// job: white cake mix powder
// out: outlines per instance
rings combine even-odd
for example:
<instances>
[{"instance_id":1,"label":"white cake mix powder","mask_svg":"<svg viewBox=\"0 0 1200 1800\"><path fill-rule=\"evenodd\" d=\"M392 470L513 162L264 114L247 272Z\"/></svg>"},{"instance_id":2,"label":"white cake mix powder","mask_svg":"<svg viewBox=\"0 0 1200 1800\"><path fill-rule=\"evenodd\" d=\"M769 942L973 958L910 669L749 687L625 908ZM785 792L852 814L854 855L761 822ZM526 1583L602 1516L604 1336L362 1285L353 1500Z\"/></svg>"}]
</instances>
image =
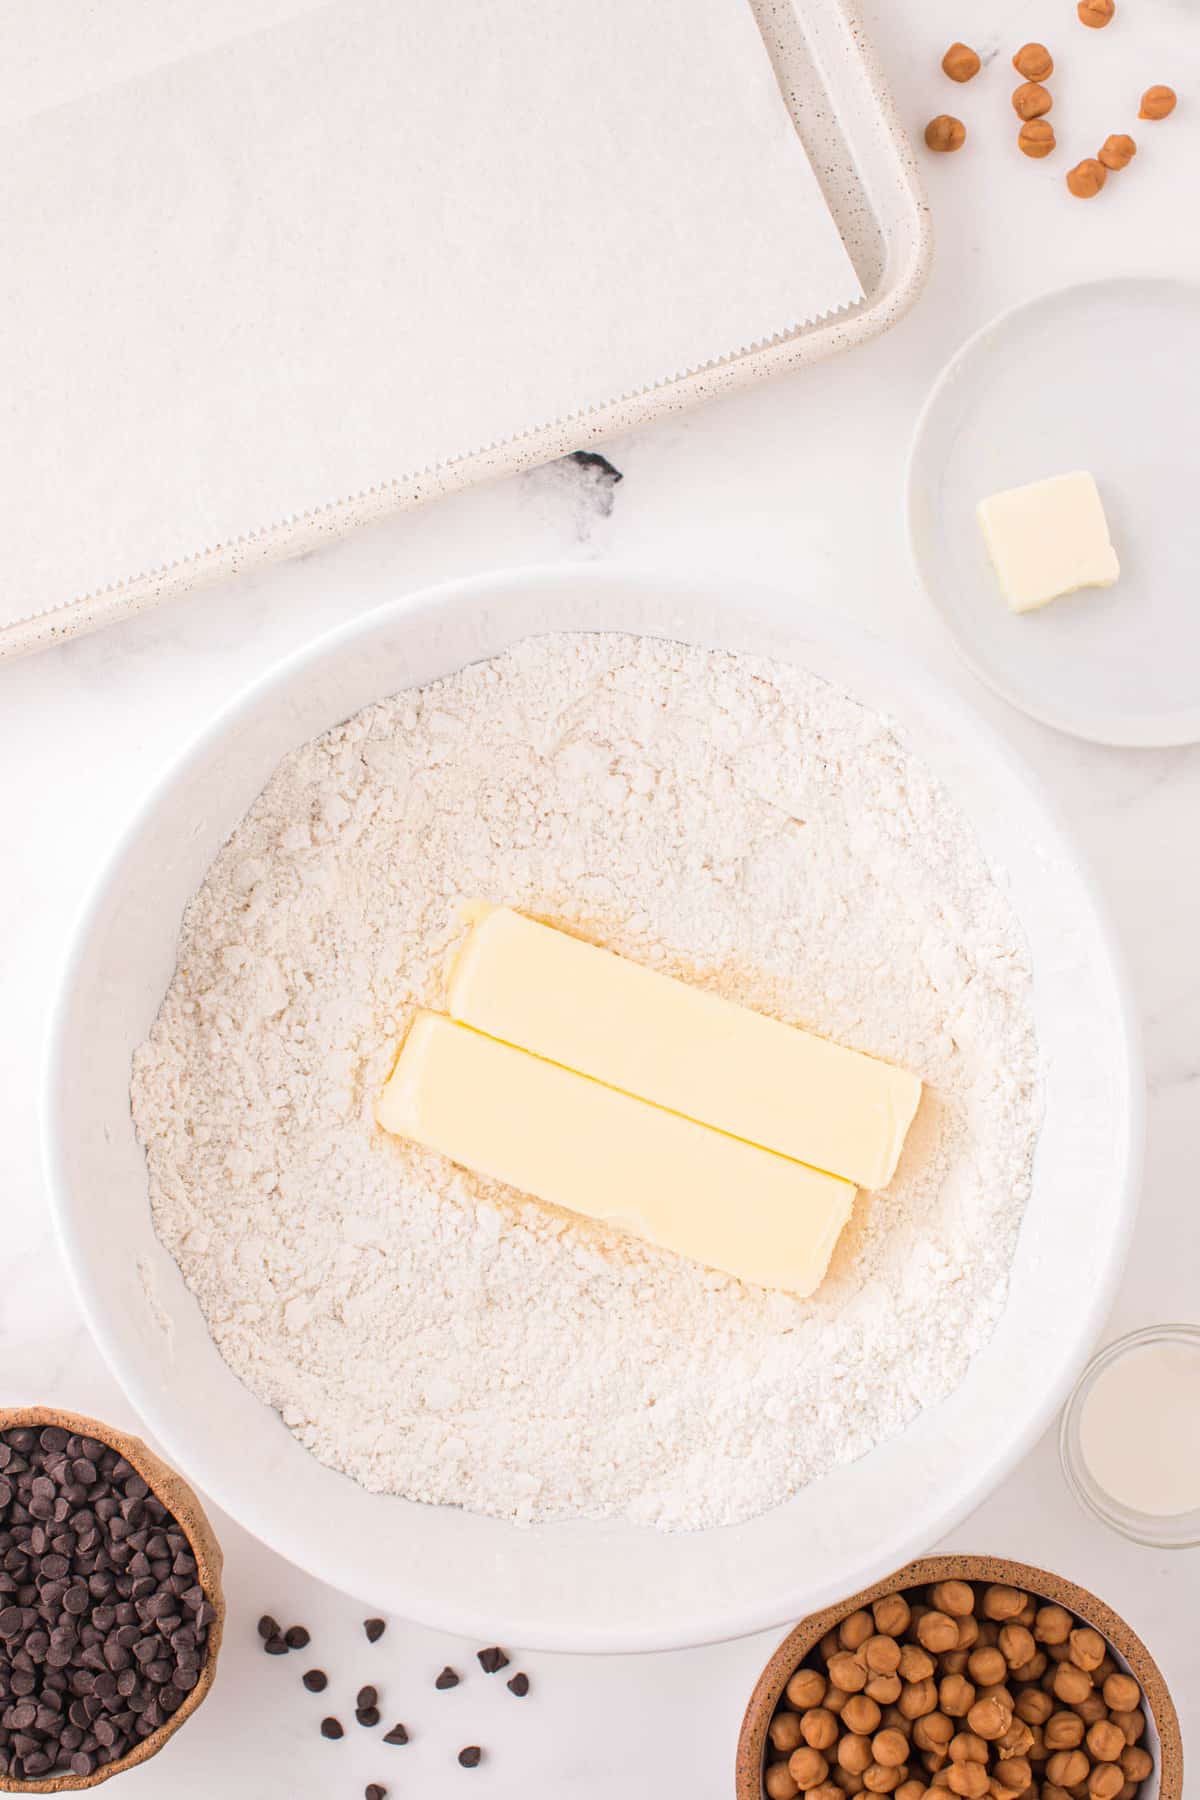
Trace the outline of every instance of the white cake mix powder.
<instances>
[{"instance_id":1,"label":"white cake mix powder","mask_svg":"<svg viewBox=\"0 0 1200 1800\"><path fill-rule=\"evenodd\" d=\"M287 757L221 852L186 914L176 974L134 1067L133 1100L158 1232L196 1295L224 1359L318 1457L370 1488L525 1521L618 1515L678 1530L742 1521L874 1446L954 1388L999 1318L1029 1179L1038 1108L1030 975L1023 933L962 817L890 723L802 670L650 639L566 634L530 639L508 654L370 708ZM446 953L462 932L456 903L473 896L526 909L647 964L916 1071L929 1086L893 1184L860 1196L825 1283L809 1301L749 1287L609 1229L520 1197L380 1132L371 1111L414 1006L441 1007Z\"/></svg>"}]
</instances>

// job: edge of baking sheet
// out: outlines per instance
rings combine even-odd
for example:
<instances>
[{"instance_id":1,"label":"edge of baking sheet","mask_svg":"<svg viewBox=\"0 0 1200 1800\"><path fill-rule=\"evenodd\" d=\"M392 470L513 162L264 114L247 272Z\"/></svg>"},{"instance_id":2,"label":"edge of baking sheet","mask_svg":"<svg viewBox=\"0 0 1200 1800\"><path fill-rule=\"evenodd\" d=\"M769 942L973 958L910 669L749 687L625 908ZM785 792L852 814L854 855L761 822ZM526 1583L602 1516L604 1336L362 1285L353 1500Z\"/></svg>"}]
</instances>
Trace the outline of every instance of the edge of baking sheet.
<instances>
[{"instance_id":1,"label":"edge of baking sheet","mask_svg":"<svg viewBox=\"0 0 1200 1800\"><path fill-rule=\"evenodd\" d=\"M878 336L899 320L921 291L932 255L930 219L910 144L853 0L750 0L784 97L864 289L864 300L779 338L590 410L559 419L468 456L392 481L214 545L0 629L0 660L19 656L138 614L208 583L313 550L385 517L486 480L507 476L690 408L702 401L795 369Z\"/></svg>"}]
</instances>

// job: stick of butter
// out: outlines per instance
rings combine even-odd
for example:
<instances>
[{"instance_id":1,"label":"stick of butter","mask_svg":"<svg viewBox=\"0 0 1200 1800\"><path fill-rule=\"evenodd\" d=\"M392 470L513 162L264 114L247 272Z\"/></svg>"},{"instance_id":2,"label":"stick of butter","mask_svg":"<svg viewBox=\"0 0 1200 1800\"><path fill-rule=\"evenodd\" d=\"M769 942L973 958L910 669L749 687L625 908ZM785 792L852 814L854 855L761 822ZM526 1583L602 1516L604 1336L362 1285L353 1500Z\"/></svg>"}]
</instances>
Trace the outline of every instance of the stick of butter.
<instances>
[{"instance_id":1,"label":"stick of butter","mask_svg":"<svg viewBox=\"0 0 1200 1800\"><path fill-rule=\"evenodd\" d=\"M473 902L467 912L475 923L449 975L448 1012L464 1024L652 1103L867 1188L883 1188L891 1178L920 1099L921 1082L908 1072L732 1003L506 909Z\"/></svg>"},{"instance_id":2,"label":"stick of butter","mask_svg":"<svg viewBox=\"0 0 1200 1800\"><path fill-rule=\"evenodd\" d=\"M976 513L1008 607L1019 613L1035 610L1054 599L1090 586L1107 587L1116 582L1120 571L1099 492L1092 474L1079 470L995 494L981 501Z\"/></svg>"},{"instance_id":3,"label":"stick of butter","mask_svg":"<svg viewBox=\"0 0 1200 1800\"><path fill-rule=\"evenodd\" d=\"M856 1195L853 1185L716 1131L475 1032L438 1014L419 1012L375 1110L382 1128L440 1152L455 1162L557 1206L627 1229L660 1246L753 1283L807 1295L820 1283Z\"/></svg>"}]
</instances>

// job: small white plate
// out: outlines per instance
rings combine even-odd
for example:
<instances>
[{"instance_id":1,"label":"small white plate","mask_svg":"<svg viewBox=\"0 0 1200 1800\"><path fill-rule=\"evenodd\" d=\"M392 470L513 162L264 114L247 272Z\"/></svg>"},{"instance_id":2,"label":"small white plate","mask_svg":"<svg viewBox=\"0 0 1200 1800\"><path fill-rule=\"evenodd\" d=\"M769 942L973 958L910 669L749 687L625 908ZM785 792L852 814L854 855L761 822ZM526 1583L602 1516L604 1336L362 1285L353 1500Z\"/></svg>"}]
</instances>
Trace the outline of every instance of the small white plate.
<instances>
[{"instance_id":1,"label":"small white plate","mask_svg":"<svg viewBox=\"0 0 1200 1800\"><path fill-rule=\"evenodd\" d=\"M1200 412L1200 288L1182 280L1128 277L1064 288L1003 314L966 343L942 372L919 419L908 466L909 535L917 568L931 599L975 673L1011 703L1061 731L1112 745L1162 747L1200 741L1200 452L1195 431ZM1008 612L975 519L977 502L994 492L1075 469L1091 469L1099 485L1123 573L1114 588L1083 590L1024 616Z\"/></svg>"}]
</instances>

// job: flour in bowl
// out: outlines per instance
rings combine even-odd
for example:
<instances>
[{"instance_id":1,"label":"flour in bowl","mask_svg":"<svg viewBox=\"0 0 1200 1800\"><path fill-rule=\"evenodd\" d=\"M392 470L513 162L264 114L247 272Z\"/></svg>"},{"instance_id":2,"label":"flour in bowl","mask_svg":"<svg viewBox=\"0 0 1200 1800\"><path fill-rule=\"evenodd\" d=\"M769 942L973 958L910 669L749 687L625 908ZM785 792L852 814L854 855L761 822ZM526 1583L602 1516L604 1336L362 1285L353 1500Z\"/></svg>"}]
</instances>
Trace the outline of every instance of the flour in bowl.
<instances>
[{"instance_id":1,"label":"flour in bowl","mask_svg":"<svg viewBox=\"0 0 1200 1800\"><path fill-rule=\"evenodd\" d=\"M861 1456L954 1388L999 1318L1028 1185L1039 1110L1030 971L1023 933L967 824L891 722L792 666L620 634L562 634L530 639L503 656L374 706L288 756L221 851L185 916L177 969L148 1039L135 1054L132 1095L157 1230L195 1294L223 1357L317 1457L372 1489L526 1521L614 1515L680 1530L738 1522L773 1506L828 1469ZM380 1131L371 1111L414 1007L443 1008L446 958L462 932L457 903L477 896L526 910L646 964L915 1071L928 1085L895 1179L885 1193L860 1193L825 1282L809 1301L747 1286L617 1231L530 1201Z\"/></svg>"}]
</instances>

